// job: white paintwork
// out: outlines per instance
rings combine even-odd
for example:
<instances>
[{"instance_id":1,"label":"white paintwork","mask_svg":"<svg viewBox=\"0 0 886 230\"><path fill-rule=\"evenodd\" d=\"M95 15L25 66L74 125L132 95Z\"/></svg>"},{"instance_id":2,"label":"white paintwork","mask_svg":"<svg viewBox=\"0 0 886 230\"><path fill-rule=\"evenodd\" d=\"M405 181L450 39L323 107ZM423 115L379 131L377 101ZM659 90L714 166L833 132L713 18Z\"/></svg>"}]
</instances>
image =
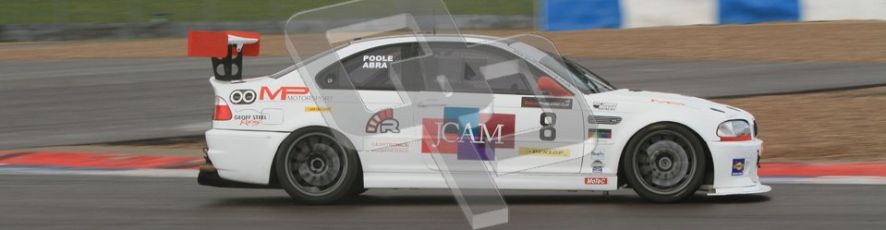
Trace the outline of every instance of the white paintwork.
<instances>
[{"instance_id":1,"label":"white paintwork","mask_svg":"<svg viewBox=\"0 0 886 230\"><path fill-rule=\"evenodd\" d=\"M653 1L645 0L621 0L622 8L622 27L629 28L663 26L688 25L707 24L718 24L718 15L717 2L712 0L657 0Z\"/></svg>"},{"instance_id":2,"label":"white paintwork","mask_svg":"<svg viewBox=\"0 0 886 230\"><path fill-rule=\"evenodd\" d=\"M207 145L209 146L208 155L221 177L236 181L259 184L268 184L270 175L272 162L280 142L287 137L288 133L282 132L238 131L219 129L212 129L206 132Z\"/></svg>"},{"instance_id":3,"label":"white paintwork","mask_svg":"<svg viewBox=\"0 0 886 230\"><path fill-rule=\"evenodd\" d=\"M564 124L575 125L586 123L586 114L618 116L624 119L618 125L601 125L597 128L612 129L612 139L584 140L584 146L571 147L571 158L498 176L494 178L499 189L607 190L616 190L618 182L617 173L621 153L631 136L639 130L651 124L664 121L682 124L696 132L710 149L714 167L714 183L705 187L717 191L713 195L767 192L769 188L760 183L755 164L762 142L756 138L752 141L723 143L715 133L720 122L736 119L754 121L753 116L747 112L703 99L673 94L651 92L622 90L586 95L581 94L572 86L558 80L577 95L575 100L586 100L588 105L597 102L618 103L615 110L601 110L595 109L578 111L580 120ZM292 131L309 126L329 126L320 112L306 112L305 107L315 106L313 101L256 101L252 105L240 105L229 103L234 114L244 110L261 111L265 109L281 110L285 116L280 123L243 126L237 121L213 121L213 128L206 133L209 156L224 179L261 184L269 183L272 162L281 142ZM353 143L359 153L364 175L364 185L368 188L447 188L445 181L427 153L421 153L420 143L411 142L406 152L385 152L367 151L366 144L374 140L346 133L346 137ZM301 86L305 84L300 75L305 68L320 69L338 60L369 48L416 41L415 37L388 37L358 41L341 48L328 55L314 59L300 69L284 74L278 78L263 77L234 82L211 81L217 96L227 99L233 90L250 89L258 93L262 87L276 88L286 86ZM537 125L537 113L511 106L520 96L495 95L495 109L510 112L516 115L515 126ZM402 103L394 92L366 91L359 94L381 107ZM428 36L422 41L465 41L471 43L488 43L498 38L472 36L464 37ZM731 175L732 159L743 158L748 166L740 177ZM403 129L400 136L390 136L399 140L409 140L422 131L419 126L411 130ZM395 114L401 120L416 120L430 115L422 112L411 114ZM586 177L608 178L606 185L590 185L584 183ZM589 164L595 160L604 161L602 172L593 172ZM504 163L501 167L521 166L518 160ZM492 43L496 47L514 52L509 46ZM539 67L553 77L559 78L549 70ZM364 122L367 117L353 117ZM520 118L531 113L530 118ZM603 154L589 154L595 151Z\"/></svg>"}]
</instances>

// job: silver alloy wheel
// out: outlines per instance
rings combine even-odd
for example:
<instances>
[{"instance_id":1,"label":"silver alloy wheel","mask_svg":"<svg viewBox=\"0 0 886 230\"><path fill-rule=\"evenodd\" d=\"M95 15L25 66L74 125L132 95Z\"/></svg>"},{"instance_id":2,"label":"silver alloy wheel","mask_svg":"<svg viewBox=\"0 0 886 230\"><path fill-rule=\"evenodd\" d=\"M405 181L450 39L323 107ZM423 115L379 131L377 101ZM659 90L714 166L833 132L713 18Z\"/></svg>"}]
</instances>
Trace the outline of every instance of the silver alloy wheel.
<instances>
[{"instance_id":1,"label":"silver alloy wheel","mask_svg":"<svg viewBox=\"0 0 886 230\"><path fill-rule=\"evenodd\" d=\"M667 130L661 130L649 134L645 136L635 150L634 158L632 161L637 178L640 183L650 191L657 194L665 195L678 193L687 187L690 183L696 172L694 165L694 149L687 138L675 132Z\"/></svg>"},{"instance_id":2,"label":"silver alloy wheel","mask_svg":"<svg viewBox=\"0 0 886 230\"><path fill-rule=\"evenodd\" d=\"M294 141L288 150L287 155L287 163L284 167L288 173L288 178L295 188L301 192L313 196L322 196L334 191L343 184L343 175L347 175L348 168L345 148L337 143L331 135L319 132L314 132L303 135Z\"/></svg>"}]
</instances>

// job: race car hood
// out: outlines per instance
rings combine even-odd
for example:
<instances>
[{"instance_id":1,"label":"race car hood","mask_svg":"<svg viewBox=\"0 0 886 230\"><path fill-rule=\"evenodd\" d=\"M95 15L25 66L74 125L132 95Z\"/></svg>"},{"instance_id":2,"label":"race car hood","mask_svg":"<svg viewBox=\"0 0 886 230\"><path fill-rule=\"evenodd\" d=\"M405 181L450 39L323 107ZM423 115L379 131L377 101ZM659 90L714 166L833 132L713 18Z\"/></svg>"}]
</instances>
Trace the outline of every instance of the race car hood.
<instances>
[{"instance_id":1,"label":"race car hood","mask_svg":"<svg viewBox=\"0 0 886 230\"><path fill-rule=\"evenodd\" d=\"M663 105L669 105L677 108L681 107L708 112L719 113L731 118L738 118L753 119L752 115L746 111L730 106L718 103L705 99L677 94L638 90L626 89L621 89L604 93L609 97L614 97L619 98L619 101L630 102L640 104L647 104L652 106Z\"/></svg>"}]
</instances>

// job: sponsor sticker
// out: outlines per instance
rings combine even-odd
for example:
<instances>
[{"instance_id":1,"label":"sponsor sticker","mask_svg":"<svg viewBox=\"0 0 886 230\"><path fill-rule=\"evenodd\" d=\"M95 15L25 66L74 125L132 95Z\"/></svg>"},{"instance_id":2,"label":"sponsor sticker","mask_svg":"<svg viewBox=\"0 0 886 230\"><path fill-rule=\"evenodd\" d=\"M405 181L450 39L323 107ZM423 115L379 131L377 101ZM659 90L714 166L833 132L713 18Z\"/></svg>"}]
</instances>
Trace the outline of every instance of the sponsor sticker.
<instances>
[{"instance_id":1,"label":"sponsor sticker","mask_svg":"<svg viewBox=\"0 0 886 230\"><path fill-rule=\"evenodd\" d=\"M232 104L251 104L256 100L256 96L255 91L248 89L239 89L237 90L233 90L229 97L229 101L230 100Z\"/></svg>"},{"instance_id":2,"label":"sponsor sticker","mask_svg":"<svg viewBox=\"0 0 886 230\"><path fill-rule=\"evenodd\" d=\"M376 141L374 142L369 142L366 147L371 152L409 152L409 146L410 146L408 142L384 141Z\"/></svg>"},{"instance_id":3,"label":"sponsor sticker","mask_svg":"<svg viewBox=\"0 0 886 230\"><path fill-rule=\"evenodd\" d=\"M592 168L592 172L595 173L602 173L604 164L603 163L601 160L596 160L591 164Z\"/></svg>"},{"instance_id":4,"label":"sponsor sticker","mask_svg":"<svg viewBox=\"0 0 886 230\"><path fill-rule=\"evenodd\" d=\"M305 112L327 112L331 111L331 108L329 107L311 106L307 106L303 108Z\"/></svg>"},{"instance_id":5,"label":"sponsor sticker","mask_svg":"<svg viewBox=\"0 0 886 230\"><path fill-rule=\"evenodd\" d=\"M518 148L518 155L523 156L532 156L555 157L568 157L572 154L569 149L555 149L545 148L523 147Z\"/></svg>"},{"instance_id":6,"label":"sponsor sticker","mask_svg":"<svg viewBox=\"0 0 886 230\"><path fill-rule=\"evenodd\" d=\"M589 129L588 132L588 138L611 139L612 137L612 130L610 129Z\"/></svg>"},{"instance_id":7,"label":"sponsor sticker","mask_svg":"<svg viewBox=\"0 0 886 230\"><path fill-rule=\"evenodd\" d=\"M684 103L667 100L655 99L651 99L651 102L654 103L658 103L672 105L685 106L685 104Z\"/></svg>"},{"instance_id":8,"label":"sponsor sticker","mask_svg":"<svg viewBox=\"0 0 886 230\"><path fill-rule=\"evenodd\" d=\"M737 158L732 160L732 176L741 176L744 174L745 164L745 159L743 158Z\"/></svg>"},{"instance_id":9,"label":"sponsor sticker","mask_svg":"<svg viewBox=\"0 0 886 230\"><path fill-rule=\"evenodd\" d=\"M589 185L604 185L608 184L608 178L604 177L585 177L584 180L584 184Z\"/></svg>"},{"instance_id":10,"label":"sponsor sticker","mask_svg":"<svg viewBox=\"0 0 886 230\"><path fill-rule=\"evenodd\" d=\"M514 124L515 116L511 114L479 114L479 108L453 107L444 107L443 118L424 118L422 122L422 153L452 153L457 154L457 160L495 160L495 148L514 149Z\"/></svg>"},{"instance_id":11,"label":"sponsor sticker","mask_svg":"<svg viewBox=\"0 0 886 230\"><path fill-rule=\"evenodd\" d=\"M393 109L389 108L388 109L384 109L377 112L370 117L365 127L365 133L399 133L399 121L396 119L394 117Z\"/></svg>"},{"instance_id":12,"label":"sponsor sticker","mask_svg":"<svg viewBox=\"0 0 886 230\"><path fill-rule=\"evenodd\" d=\"M322 96L302 95L288 95L286 100L288 101L297 102L326 102L332 99L332 96Z\"/></svg>"},{"instance_id":13,"label":"sponsor sticker","mask_svg":"<svg viewBox=\"0 0 886 230\"><path fill-rule=\"evenodd\" d=\"M618 104L617 103L605 102L593 102L593 104L592 104L595 109L607 111L612 111L616 110Z\"/></svg>"},{"instance_id":14,"label":"sponsor sticker","mask_svg":"<svg viewBox=\"0 0 886 230\"><path fill-rule=\"evenodd\" d=\"M568 109L572 108L572 98L550 98L528 97L523 97L521 103L521 107L538 108Z\"/></svg>"},{"instance_id":15,"label":"sponsor sticker","mask_svg":"<svg viewBox=\"0 0 886 230\"><path fill-rule=\"evenodd\" d=\"M273 109L266 109L258 110L250 109L240 110L236 112L233 116L232 120L238 121L239 125L243 126L252 127L260 125L278 125L283 123L283 109L271 108Z\"/></svg>"}]
</instances>

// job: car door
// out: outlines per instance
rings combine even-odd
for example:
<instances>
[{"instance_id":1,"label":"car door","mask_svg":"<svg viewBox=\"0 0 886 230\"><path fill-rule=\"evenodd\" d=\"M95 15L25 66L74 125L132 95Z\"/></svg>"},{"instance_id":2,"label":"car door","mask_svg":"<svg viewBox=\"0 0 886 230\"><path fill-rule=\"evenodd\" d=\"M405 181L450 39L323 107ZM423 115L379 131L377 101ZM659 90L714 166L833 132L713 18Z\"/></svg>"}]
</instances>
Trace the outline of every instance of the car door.
<instances>
[{"instance_id":1,"label":"car door","mask_svg":"<svg viewBox=\"0 0 886 230\"><path fill-rule=\"evenodd\" d=\"M581 100L581 95L572 94L558 79L536 67L530 62L512 56L509 60L497 64L509 66L497 69L511 69L516 71L500 74L486 74L487 81L495 95L494 108L496 112L516 115L515 125L517 128L514 135L515 143L512 153L496 161L496 169L499 174L522 173L578 173L581 168L581 158L584 154L585 134L584 112L577 100Z\"/></svg>"},{"instance_id":2,"label":"car door","mask_svg":"<svg viewBox=\"0 0 886 230\"><path fill-rule=\"evenodd\" d=\"M336 129L351 134L351 140L359 151L364 172L403 172L426 171L421 155L413 154L419 151L420 126L414 123L415 108L412 104L413 100L411 95L419 91L415 88L420 86L420 78L409 78L410 67L401 64L402 60L409 58L410 54L404 52L406 44L396 44L372 48L343 58L325 69L316 76L316 81L329 108L319 108L319 110L328 109Z\"/></svg>"},{"instance_id":3,"label":"car door","mask_svg":"<svg viewBox=\"0 0 886 230\"><path fill-rule=\"evenodd\" d=\"M500 174L513 173L576 173L580 170L584 136L581 108L572 105L570 96L549 96L541 94L535 83L535 79L545 75L528 63L503 50L492 47L465 47L452 45L444 48L435 48L435 64L438 71L426 71L425 90L417 104L423 128L422 152L426 154L443 154L458 160L478 160L490 162L492 168ZM428 156L426 162L431 169L438 169L438 163Z\"/></svg>"}]
</instances>

